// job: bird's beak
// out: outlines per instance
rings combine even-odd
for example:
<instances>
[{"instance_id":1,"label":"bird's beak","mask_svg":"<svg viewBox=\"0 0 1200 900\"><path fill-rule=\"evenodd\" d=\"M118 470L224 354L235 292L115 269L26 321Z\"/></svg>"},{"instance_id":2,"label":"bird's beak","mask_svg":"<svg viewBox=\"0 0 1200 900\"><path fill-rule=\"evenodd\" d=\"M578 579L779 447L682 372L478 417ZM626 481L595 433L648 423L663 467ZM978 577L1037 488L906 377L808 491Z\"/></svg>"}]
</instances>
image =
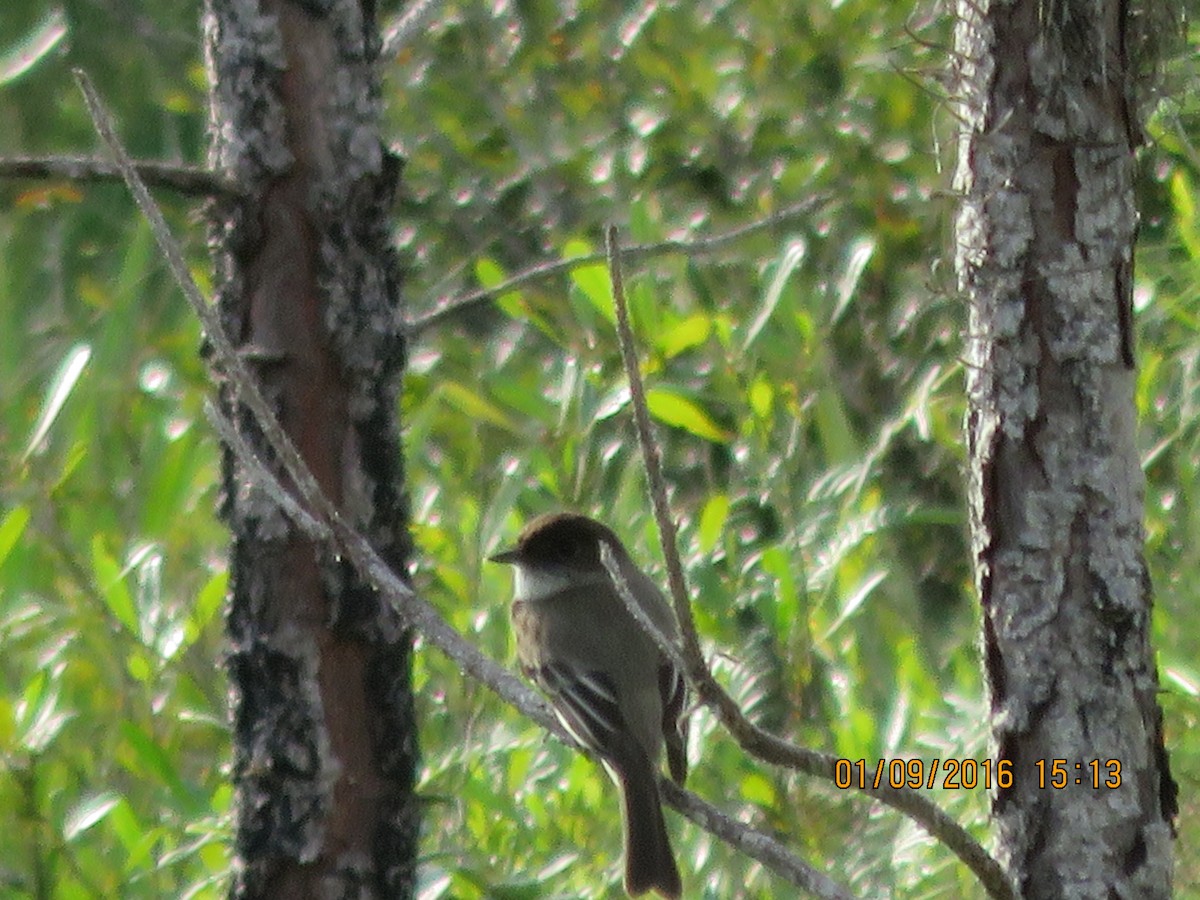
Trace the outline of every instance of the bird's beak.
<instances>
[{"instance_id":1,"label":"bird's beak","mask_svg":"<svg viewBox=\"0 0 1200 900\"><path fill-rule=\"evenodd\" d=\"M517 562L520 554L517 548L505 550L488 557L488 561L504 564L513 564Z\"/></svg>"}]
</instances>

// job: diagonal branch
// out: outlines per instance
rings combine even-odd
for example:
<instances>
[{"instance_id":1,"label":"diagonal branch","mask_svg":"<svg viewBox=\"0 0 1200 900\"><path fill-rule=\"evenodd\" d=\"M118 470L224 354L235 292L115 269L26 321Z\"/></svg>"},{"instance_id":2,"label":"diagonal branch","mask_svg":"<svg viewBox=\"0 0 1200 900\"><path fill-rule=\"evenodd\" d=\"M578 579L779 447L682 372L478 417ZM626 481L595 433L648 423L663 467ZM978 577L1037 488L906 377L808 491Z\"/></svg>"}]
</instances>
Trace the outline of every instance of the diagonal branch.
<instances>
[{"instance_id":1,"label":"diagonal branch","mask_svg":"<svg viewBox=\"0 0 1200 900\"><path fill-rule=\"evenodd\" d=\"M661 447L655 439L646 401L625 296L617 229L611 225L605 233L621 354L629 383L637 433L666 565L673 604L680 627L683 661L688 678L705 704L712 708L738 745L749 754L761 760L833 781L837 757L792 744L750 722L732 697L715 678L704 657L697 634L677 545L677 530L671 513L661 466ZM975 873L992 898L1015 898L1011 884L999 864L974 839L943 810L915 790L882 785L877 788L866 788L864 792L909 816L946 845Z\"/></svg>"}]
</instances>

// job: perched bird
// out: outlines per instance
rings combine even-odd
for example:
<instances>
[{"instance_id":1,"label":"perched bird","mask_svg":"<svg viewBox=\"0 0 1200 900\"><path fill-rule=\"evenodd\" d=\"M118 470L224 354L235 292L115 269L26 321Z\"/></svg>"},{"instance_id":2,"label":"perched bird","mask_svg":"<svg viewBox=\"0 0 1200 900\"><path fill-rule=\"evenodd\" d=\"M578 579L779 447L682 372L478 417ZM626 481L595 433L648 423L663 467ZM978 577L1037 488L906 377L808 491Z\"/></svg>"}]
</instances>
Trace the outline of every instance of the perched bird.
<instances>
[{"instance_id":1,"label":"perched bird","mask_svg":"<svg viewBox=\"0 0 1200 900\"><path fill-rule=\"evenodd\" d=\"M662 813L658 785L658 762L664 745L671 777L682 786L686 775L686 721L681 718L685 701L685 683L680 672L625 606L600 558L601 543L608 544L633 598L656 628L671 640L679 634L675 619L660 590L635 564L613 530L588 517L572 513L554 513L532 520L520 535L516 547L492 556L490 560L515 566L515 598L511 612L521 670L548 695L562 724L582 745L599 756L621 790L625 830L625 890L634 897L653 889L667 899L681 896L681 883Z\"/></svg>"}]
</instances>

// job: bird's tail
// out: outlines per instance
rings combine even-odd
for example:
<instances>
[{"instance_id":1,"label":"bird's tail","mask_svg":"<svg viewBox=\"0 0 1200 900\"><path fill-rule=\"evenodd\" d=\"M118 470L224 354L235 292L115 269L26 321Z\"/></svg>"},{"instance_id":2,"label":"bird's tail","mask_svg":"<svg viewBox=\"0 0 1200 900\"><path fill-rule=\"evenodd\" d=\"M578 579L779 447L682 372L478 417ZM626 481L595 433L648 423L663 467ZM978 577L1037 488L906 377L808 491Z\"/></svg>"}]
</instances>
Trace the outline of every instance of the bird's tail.
<instances>
[{"instance_id":1,"label":"bird's tail","mask_svg":"<svg viewBox=\"0 0 1200 900\"><path fill-rule=\"evenodd\" d=\"M656 772L644 754L637 754L641 757L619 767L618 773L625 821L625 860L626 864L625 887L628 894L635 897L653 889L662 896L674 900L681 895L681 879L672 852L662 811Z\"/></svg>"}]
</instances>

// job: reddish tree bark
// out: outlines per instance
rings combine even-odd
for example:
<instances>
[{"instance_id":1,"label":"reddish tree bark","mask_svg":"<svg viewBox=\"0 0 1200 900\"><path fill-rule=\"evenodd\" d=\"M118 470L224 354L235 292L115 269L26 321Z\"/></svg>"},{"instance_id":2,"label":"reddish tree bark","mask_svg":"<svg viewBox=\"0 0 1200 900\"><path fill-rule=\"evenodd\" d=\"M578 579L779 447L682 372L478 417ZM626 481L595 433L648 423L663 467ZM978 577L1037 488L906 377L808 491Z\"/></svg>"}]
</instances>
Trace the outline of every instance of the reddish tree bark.
<instances>
[{"instance_id":1,"label":"reddish tree bark","mask_svg":"<svg viewBox=\"0 0 1200 900\"><path fill-rule=\"evenodd\" d=\"M410 551L395 410L405 344L399 327L397 266L388 241L387 217L400 169L379 140L378 33L371 0L209 0L205 18L213 104L213 151L217 167L242 189L244 200L219 202L213 215L219 306L228 334L254 364L264 392L323 491L401 573ZM229 671L233 688L237 828L234 897L406 897L413 893L419 817L413 794L417 744L410 678L410 638L393 611L348 568L286 519L277 501L228 450L225 455L223 512L232 530ZM221 402L268 465L271 457L232 388L223 389Z\"/></svg>"}]
</instances>

